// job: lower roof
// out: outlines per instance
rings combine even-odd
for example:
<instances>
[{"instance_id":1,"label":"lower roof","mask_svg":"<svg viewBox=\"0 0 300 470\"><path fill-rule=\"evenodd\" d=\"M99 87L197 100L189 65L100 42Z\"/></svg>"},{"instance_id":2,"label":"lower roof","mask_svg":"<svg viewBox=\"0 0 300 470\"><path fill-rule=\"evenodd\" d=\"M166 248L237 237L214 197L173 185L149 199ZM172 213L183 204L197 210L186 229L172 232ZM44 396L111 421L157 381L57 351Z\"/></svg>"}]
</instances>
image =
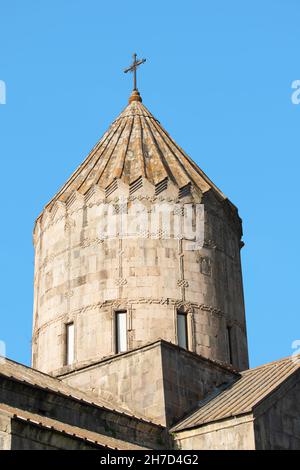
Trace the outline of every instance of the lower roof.
<instances>
[{"instance_id":1,"label":"lower roof","mask_svg":"<svg viewBox=\"0 0 300 470\"><path fill-rule=\"evenodd\" d=\"M173 432L182 431L200 426L228 418L252 412L255 406L259 404L277 389L292 375L300 370L300 355L292 356L241 372L240 378L222 388L216 389L215 392L199 403L197 410L193 412L174 426L171 430Z\"/></svg>"},{"instance_id":2,"label":"lower roof","mask_svg":"<svg viewBox=\"0 0 300 470\"><path fill-rule=\"evenodd\" d=\"M16 362L7 358L1 358L0 365L0 376L23 383L27 385L57 394L80 402L80 403L103 409L129 418L138 421L149 423L154 426L161 427L158 425L153 423L144 416L133 415L129 410L118 405L114 406L114 403L108 401L98 396L84 392L67 384L60 379L49 375L40 371Z\"/></svg>"},{"instance_id":3,"label":"lower roof","mask_svg":"<svg viewBox=\"0 0 300 470\"><path fill-rule=\"evenodd\" d=\"M42 416L22 409L9 406L1 403L0 406L0 413L4 413L14 419L20 421L26 422L34 426L37 426L43 429L51 430L58 433L61 433L70 437L84 441L100 448L106 448L116 450L143 450L145 448L128 442L84 429L58 421L54 419Z\"/></svg>"}]
</instances>

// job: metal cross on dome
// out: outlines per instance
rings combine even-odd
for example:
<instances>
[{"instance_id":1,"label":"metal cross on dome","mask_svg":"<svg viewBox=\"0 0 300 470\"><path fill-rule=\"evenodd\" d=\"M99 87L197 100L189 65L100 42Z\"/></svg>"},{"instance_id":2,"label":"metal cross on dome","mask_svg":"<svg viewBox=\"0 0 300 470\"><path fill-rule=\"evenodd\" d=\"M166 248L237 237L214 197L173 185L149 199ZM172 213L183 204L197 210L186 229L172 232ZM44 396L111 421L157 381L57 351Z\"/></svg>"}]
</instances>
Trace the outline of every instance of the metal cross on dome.
<instances>
[{"instance_id":1,"label":"metal cross on dome","mask_svg":"<svg viewBox=\"0 0 300 470\"><path fill-rule=\"evenodd\" d=\"M134 75L134 85L133 90L137 90L137 68L142 64L146 62L146 59L137 59L137 53L133 54L133 62L131 66L124 70L124 73L132 72Z\"/></svg>"}]
</instances>

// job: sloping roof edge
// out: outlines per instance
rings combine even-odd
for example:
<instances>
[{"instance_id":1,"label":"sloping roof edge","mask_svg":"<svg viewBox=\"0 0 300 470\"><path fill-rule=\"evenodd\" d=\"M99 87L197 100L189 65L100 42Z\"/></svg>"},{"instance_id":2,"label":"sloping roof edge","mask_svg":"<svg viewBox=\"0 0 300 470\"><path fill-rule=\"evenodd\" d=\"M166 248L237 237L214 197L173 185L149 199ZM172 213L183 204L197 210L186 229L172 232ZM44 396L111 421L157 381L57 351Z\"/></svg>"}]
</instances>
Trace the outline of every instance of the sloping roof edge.
<instances>
[{"instance_id":1,"label":"sloping roof edge","mask_svg":"<svg viewBox=\"0 0 300 470\"><path fill-rule=\"evenodd\" d=\"M300 372L300 355L296 356L291 356L251 369L242 372L240 378L236 381L218 390L199 403L198 409L182 419L172 427L171 432L179 432L207 425L214 422L218 422L235 417L251 413L257 407L271 396L295 374Z\"/></svg>"}]
</instances>

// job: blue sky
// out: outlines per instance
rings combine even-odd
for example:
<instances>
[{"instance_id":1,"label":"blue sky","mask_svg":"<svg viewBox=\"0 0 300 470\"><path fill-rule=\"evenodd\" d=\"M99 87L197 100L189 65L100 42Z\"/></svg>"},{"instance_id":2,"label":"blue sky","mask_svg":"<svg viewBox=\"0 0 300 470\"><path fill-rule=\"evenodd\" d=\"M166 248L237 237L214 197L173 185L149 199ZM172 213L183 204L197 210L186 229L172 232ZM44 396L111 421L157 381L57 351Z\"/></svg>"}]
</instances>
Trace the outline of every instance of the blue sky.
<instances>
[{"instance_id":1,"label":"blue sky","mask_svg":"<svg viewBox=\"0 0 300 470\"><path fill-rule=\"evenodd\" d=\"M296 0L187 0L115 1L89 0L0 0L0 79L7 84L7 104L0 106L1 207L0 338L7 343L7 356L29 365L33 288L33 263L32 230L34 221L44 206L83 159L119 112L126 106L131 87L131 78L122 71L130 63L133 51L148 59L139 76L139 87L145 104L176 140L238 207L244 222L243 270L251 367L292 353L292 341L300 339L299 316L299 202L299 139L300 105L291 104L292 82L300 78L299 46L300 40L300 3Z\"/></svg>"}]
</instances>

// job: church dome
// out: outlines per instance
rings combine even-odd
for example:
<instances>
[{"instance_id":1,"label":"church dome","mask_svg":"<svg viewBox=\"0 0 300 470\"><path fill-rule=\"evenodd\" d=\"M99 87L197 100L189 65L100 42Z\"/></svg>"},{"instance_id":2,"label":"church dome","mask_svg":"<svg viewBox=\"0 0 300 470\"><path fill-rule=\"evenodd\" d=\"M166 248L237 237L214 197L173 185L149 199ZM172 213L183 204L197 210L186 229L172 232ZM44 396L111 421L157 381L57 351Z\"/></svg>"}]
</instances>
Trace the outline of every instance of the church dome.
<instances>
[{"instance_id":1,"label":"church dome","mask_svg":"<svg viewBox=\"0 0 300 470\"><path fill-rule=\"evenodd\" d=\"M50 207L57 200L65 202L74 190L84 195L95 185L105 189L109 188L113 181L118 179L130 186L142 177L157 188L167 179L179 189L191 184L203 193L212 189L221 200L227 199L223 194L188 155L180 148L158 121L143 104L139 93L134 91L129 100L129 104L115 120L81 165L77 169L50 203Z\"/></svg>"}]
</instances>

